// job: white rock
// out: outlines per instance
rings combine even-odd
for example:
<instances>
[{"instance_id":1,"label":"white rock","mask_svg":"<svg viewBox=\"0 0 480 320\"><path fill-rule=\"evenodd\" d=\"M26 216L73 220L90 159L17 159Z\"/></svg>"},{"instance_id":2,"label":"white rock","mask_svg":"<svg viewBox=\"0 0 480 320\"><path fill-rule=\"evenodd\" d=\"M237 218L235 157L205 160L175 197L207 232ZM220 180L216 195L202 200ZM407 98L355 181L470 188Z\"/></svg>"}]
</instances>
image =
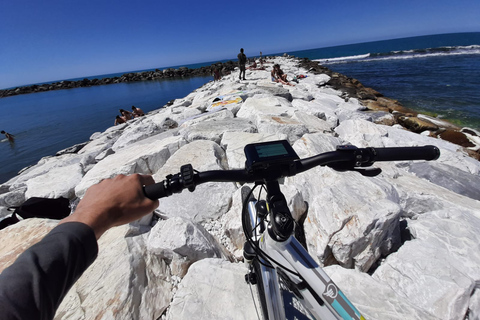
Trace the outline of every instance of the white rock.
<instances>
[{"instance_id":1,"label":"white rock","mask_svg":"<svg viewBox=\"0 0 480 320\"><path fill-rule=\"evenodd\" d=\"M413 319L422 320L426 319L435 320L440 320L442 317L437 318L420 307L416 306L397 292L387 284L371 277L367 273L362 273L356 270L346 269L334 264L334 266L325 267L325 271L344 293L347 297L366 319L385 319L394 320Z\"/></svg>"},{"instance_id":2,"label":"white rock","mask_svg":"<svg viewBox=\"0 0 480 320\"><path fill-rule=\"evenodd\" d=\"M7 209L9 208L2 206L0 206L0 221L2 221L5 217L10 216L12 212Z\"/></svg>"},{"instance_id":3,"label":"white rock","mask_svg":"<svg viewBox=\"0 0 480 320\"><path fill-rule=\"evenodd\" d=\"M332 127L328 122L324 120L309 114L305 113L301 111L297 111L291 119L296 120L305 125L310 133L321 132L332 132Z\"/></svg>"},{"instance_id":4,"label":"white rock","mask_svg":"<svg viewBox=\"0 0 480 320\"><path fill-rule=\"evenodd\" d=\"M309 90L302 90L301 88L295 87L295 89L290 90L290 92L292 96L293 99L299 99L307 101L310 101L314 99L312 95L307 91Z\"/></svg>"},{"instance_id":5,"label":"white rock","mask_svg":"<svg viewBox=\"0 0 480 320\"><path fill-rule=\"evenodd\" d=\"M434 162L415 162L408 165L408 170L414 173L419 177L426 179L433 183L450 190L458 194L466 196L476 200L480 200L480 175L475 179L472 175L460 169L445 164Z\"/></svg>"},{"instance_id":6,"label":"white rock","mask_svg":"<svg viewBox=\"0 0 480 320\"><path fill-rule=\"evenodd\" d=\"M253 96L255 97L249 98L245 101L240 109L237 113L237 117L242 118L253 120L259 115L284 116L292 116L295 110L292 106L290 102L284 98L271 96L264 97L260 96Z\"/></svg>"},{"instance_id":7,"label":"white rock","mask_svg":"<svg viewBox=\"0 0 480 320\"><path fill-rule=\"evenodd\" d=\"M230 119L234 118L232 111L225 109L221 110L219 110L215 112L206 112L198 115L189 119L186 119L182 121L180 126L184 128L204 121L216 119Z\"/></svg>"},{"instance_id":8,"label":"white rock","mask_svg":"<svg viewBox=\"0 0 480 320\"><path fill-rule=\"evenodd\" d=\"M227 119L213 120L201 122L188 126L181 128L179 132L186 140L190 142L202 139L214 141L219 144L224 133L229 131L236 132L256 132L257 130L256 126L250 121L246 119L236 118L232 119Z\"/></svg>"},{"instance_id":9,"label":"white rock","mask_svg":"<svg viewBox=\"0 0 480 320\"><path fill-rule=\"evenodd\" d=\"M385 165L375 165L382 168L383 172L382 176L395 187L399 195L398 203L402 208L402 216L407 217L415 217L429 211L453 208L457 208L465 210L473 210L473 212L478 209L479 205L478 201L453 192L437 185L424 179L420 179L408 173L400 168L387 169Z\"/></svg>"},{"instance_id":10,"label":"white rock","mask_svg":"<svg viewBox=\"0 0 480 320\"><path fill-rule=\"evenodd\" d=\"M205 259L193 264L190 268L187 274L181 283L167 313L167 319L174 320L207 319L212 320L219 319L227 319L231 320L238 319L256 319L257 317L253 300L249 288L244 279L247 270L243 264L235 264L219 259Z\"/></svg>"},{"instance_id":11,"label":"white rock","mask_svg":"<svg viewBox=\"0 0 480 320\"><path fill-rule=\"evenodd\" d=\"M142 117L145 119L139 118L140 120L126 128L122 134L112 146L112 150L116 152L124 147L129 146L139 141L159 133L165 131L161 128L150 119L145 117Z\"/></svg>"},{"instance_id":12,"label":"white rock","mask_svg":"<svg viewBox=\"0 0 480 320\"><path fill-rule=\"evenodd\" d=\"M186 143L182 137L169 137L158 142L155 136L144 140L140 143L124 149L104 159L94 166L83 178L75 189L76 197L83 197L84 193L90 186L99 182L104 179L113 177L119 174L130 174L134 173L151 174L157 171L173 153Z\"/></svg>"},{"instance_id":13,"label":"white rock","mask_svg":"<svg viewBox=\"0 0 480 320\"><path fill-rule=\"evenodd\" d=\"M335 132L343 139L358 147L384 147L384 144L382 138L387 137L388 133L386 126L377 125L367 121L363 120L347 120L342 122L341 122L339 126L335 128Z\"/></svg>"},{"instance_id":14,"label":"white rock","mask_svg":"<svg viewBox=\"0 0 480 320\"><path fill-rule=\"evenodd\" d=\"M298 99L292 100L292 105L297 109L304 112L315 116L328 122L331 127L336 127L338 124L338 117L335 112L336 108L336 104L332 103L333 104L326 104L319 102L315 100L308 102Z\"/></svg>"},{"instance_id":15,"label":"white rock","mask_svg":"<svg viewBox=\"0 0 480 320\"><path fill-rule=\"evenodd\" d=\"M21 188L15 189L13 191L5 193L0 195L0 205L2 206L9 207L20 206L26 199L25 194L26 190L26 186Z\"/></svg>"},{"instance_id":16,"label":"white rock","mask_svg":"<svg viewBox=\"0 0 480 320\"><path fill-rule=\"evenodd\" d=\"M0 230L0 237L2 240L2 244L0 247L0 272L1 272L15 261L20 254L28 248L41 240L46 234L58 224L58 220L32 218L30 219L26 219L4 229Z\"/></svg>"},{"instance_id":17,"label":"white rock","mask_svg":"<svg viewBox=\"0 0 480 320\"><path fill-rule=\"evenodd\" d=\"M99 253L97 259L85 272L69 291L56 313L56 319L65 319L80 318L89 319L98 317L116 319L143 319L147 318L158 319L170 303L172 287L169 280L169 273L166 263L153 255L145 255L145 245L141 236L127 237L129 226L121 226L108 231L99 239Z\"/></svg>"},{"instance_id":18,"label":"white rock","mask_svg":"<svg viewBox=\"0 0 480 320\"><path fill-rule=\"evenodd\" d=\"M161 204L159 209L163 215L169 217L180 216L198 222L204 221L218 217L227 212L231 204L231 197L237 187L232 183L216 183L212 182L203 184L198 186L193 193L186 190L179 194L175 194L167 198L161 199ZM220 170L226 168L224 151L216 143L206 140L197 140L186 145L176 152L153 177L157 181L163 180L168 174L174 174L179 172L182 165L190 163L197 171Z\"/></svg>"},{"instance_id":19,"label":"white rock","mask_svg":"<svg viewBox=\"0 0 480 320\"><path fill-rule=\"evenodd\" d=\"M200 225L186 219L178 217L175 217L167 220L158 222L152 229L148 236L147 249L150 254L155 255L167 261L177 268L172 268L172 274L183 277L191 264L199 260L207 258L226 258L222 251L221 245Z\"/></svg>"},{"instance_id":20,"label":"white rock","mask_svg":"<svg viewBox=\"0 0 480 320\"><path fill-rule=\"evenodd\" d=\"M283 134L287 136L287 139L291 144L308 132L307 126L299 121L289 117L278 116L264 115L257 115L257 128L259 133L268 134Z\"/></svg>"},{"instance_id":21,"label":"white rock","mask_svg":"<svg viewBox=\"0 0 480 320\"><path fill-rule=\"evenodd\" d=\"M83 168L79 163L66 166L63 166L52 168L44 174L33 177L25 182L27 189L25 193L26 200L32 197L54 198L58 198L62 197L72 199L75 197L75 187L81 182L83 175Z\"/></svg>"},{"instance_id":22,"label":"white rock","mask_svg":"<svg viewBox=\"0 0 480 320\"><path fill-rule=\"evenodd\" d=\"M26 182L33 178L38 177L47 173L51 170L56 168L69 166L76 165L80 163L81 157L75 154L67 154L56 157L47 157L43 158L35 165L22 172L23 173L19 175L6 182L5 185L9 185L11 191L22 187L26 186Z\"/></svg>"},{"instance_id":23,"label":"white rock","mask_svg":"<svg viewBox=\"0 0 480 320\"><path fill-rule=\"evenodd\" d=\"M287 185L293 183L300 191L309 205L308 217L304 224L310 253L315 256L322 262L328 262L332 257L346 267L354 267L366 272L382 254L386 254L400 242L399 228L400 206L395 203L398 197L396 191L387 183L362 176L358 173L352 172L337 172L329 168L316 168L286 180ZM321 134L306 136L293 146L298 149L302 144L313 144L308 149L312 150L323 148L323 141L316 146L318 140L323 140Z\"/></svg>"},{"instance_id":24,"label":"white rock","mask_svg":"<svg viewBox=\"0 0 480 320\"><path fill-rule=\"evenodd\" d=\"M339 108L337 109L336 109L335 113L338 119L339 123L341 123L348 120L357 120L357 119L366 121L373 122L373 118L372 117L369 113L358 111L354 111L346 109Z\"/></svg>"},{"instance_id":25,"label":"white rock","mask_svg":"<svg viewBox=\"0 0 480 320\"><path fill-rule=\"evenodd\" d=\"M238 250L242 250L245 241L245 237L242 226L241 217L242 213L242 209L241 188L238 188L233 195L233 199L231 208L226 214L221 217L221 221L224 226L224 231L226 235L230 240L233 246Z\"/></svg>"},{"instance_id":26,"label":"white rock","mask_svg":"<svg viewBox=\"0 0 480 320\"><path fill-rule=\"evenodd\" d=\"M389 283L391 287L416 305L443 319L459 319L460 315L465 315L469 307L469 301L480 275L480 246L478 242L478 235L480 231L480 220L479 215L472 215L470 211L455 209L436 211L424 214L409 222L409 227L415 239L405 243L398 252L390 255L386 260L375 272L374 277L382 281Z\"/></svg>"}]
</instances>

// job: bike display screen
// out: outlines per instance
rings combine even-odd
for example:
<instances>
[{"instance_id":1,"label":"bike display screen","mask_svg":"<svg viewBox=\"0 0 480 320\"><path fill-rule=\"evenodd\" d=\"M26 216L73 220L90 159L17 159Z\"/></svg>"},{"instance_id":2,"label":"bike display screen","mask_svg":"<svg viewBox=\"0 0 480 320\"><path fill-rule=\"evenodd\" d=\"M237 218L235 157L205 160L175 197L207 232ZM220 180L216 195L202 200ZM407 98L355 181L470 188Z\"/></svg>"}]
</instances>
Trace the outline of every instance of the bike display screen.
<instances>
[{"instance_id":1,"label":"bike display screen","mask_svg":"<svg viewBox=\"0 0 480 320\"><path fill-rule=\"evenodd\" d=\"M290 145L285 139L280 141L273 141L246 145L244 150L247 161L246 162L246 166L247 170L259 169L278 164L285 164L290 163L299 158L298 156Z\"/></svg>"},{"instance_id":2,"label":"bike display screen","mask_svg":"<svg viewBox=\"0 0 480 320\"><path fill-rule=\"evenodd\" d=\"M283 156L288 155L288 151L285 148L283 144L280 144L276 143L278 144L263 145L259 145L255 146L255 149L258 155L259 159L264 159L270 157Z\"/></svg>"}]
</instances>

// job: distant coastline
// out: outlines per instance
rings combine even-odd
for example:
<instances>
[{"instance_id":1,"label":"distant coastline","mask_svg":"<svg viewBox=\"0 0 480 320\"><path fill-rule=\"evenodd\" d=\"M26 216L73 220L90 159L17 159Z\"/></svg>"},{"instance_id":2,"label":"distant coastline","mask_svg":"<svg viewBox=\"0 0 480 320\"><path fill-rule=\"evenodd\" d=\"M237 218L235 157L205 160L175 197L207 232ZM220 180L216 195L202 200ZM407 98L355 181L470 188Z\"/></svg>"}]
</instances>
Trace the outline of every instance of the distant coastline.
<instances>
[{"instance_id":1,"label":"distant coastline","mask_svg":"<svg viewBox=\"0 0 480 320\"><path fill-rule=\"evenodd\" d=\"M79 80L65 80L48 83L23 86L0 90L0 98L18 95L57 90L112 84L128 82L147 81L165 79L211 75L216 67L217 68L226 72L232 72L236 66L236 62L230 61L218 62L208 66L204 66L197 68L180 67L176 69L172 68L166 68L162 70L158 69L147 71L125 73L121 76L98 78L86 78Z\"/></svg>"}]
</instances>

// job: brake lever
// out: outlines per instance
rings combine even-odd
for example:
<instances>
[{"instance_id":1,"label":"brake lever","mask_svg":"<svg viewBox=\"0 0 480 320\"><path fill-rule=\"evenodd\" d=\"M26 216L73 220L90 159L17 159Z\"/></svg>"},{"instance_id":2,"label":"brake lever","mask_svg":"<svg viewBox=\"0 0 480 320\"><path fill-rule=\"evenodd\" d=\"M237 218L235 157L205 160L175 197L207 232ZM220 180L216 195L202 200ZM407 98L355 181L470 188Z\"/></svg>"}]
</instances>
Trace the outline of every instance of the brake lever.
<instances>
[{"instance_id":1,"label":"brake lever","mask_svg":"<svg viewBox=\"0 0 480 320\"><path fill-rule=\"evenodd\" d=\"M339 172L352 171L358 172L364 176L369 177L374 177L380 174L383 171L379 168L372 167L364 168L354 167L352 166L348 163L338 163L340 164L329 165L331 164L327 165L327 166Z\"/></svg>"},{"instance_id":2,"label":"brake lever","mask_svg":"<svg viewBox=\"0 0 480 320\"><path fill-rule=\"evenodd\" d=\"M382 172L382 169L373 167L369 168L354 168L350 171L354 171L358 172L364 176L369 177L374 177L378 175Z\"/></svg>"}]
</instances>

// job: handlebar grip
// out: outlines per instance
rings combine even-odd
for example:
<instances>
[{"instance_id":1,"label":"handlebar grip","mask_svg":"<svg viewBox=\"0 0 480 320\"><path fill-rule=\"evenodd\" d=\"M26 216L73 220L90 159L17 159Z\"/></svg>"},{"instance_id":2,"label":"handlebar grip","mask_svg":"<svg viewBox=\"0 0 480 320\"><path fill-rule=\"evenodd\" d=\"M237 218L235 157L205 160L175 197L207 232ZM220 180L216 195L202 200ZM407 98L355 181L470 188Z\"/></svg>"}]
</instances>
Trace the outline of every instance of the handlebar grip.
<instances>
[{"instance_id":1,"label":"handlebar grip","mask_svg":"<svg viewBox=\"0 0 480 320\"><path fill-rule=\"evenodd\" d=\"M374 148L375 155L374 160L377 161L394 161L417 160L435 160L439 158L440 154L440 150L436 146L428 145L427 146L413 147L403 147L381 148Z\"/></svg>"},{"instance_id":2,"label":"handlebar grip","mask_svg":"<svg viewBox=\"0 0 480 320\"><path fill-rule=\"evenodd\" d=\"M167 191L165 187L164 181L158 183L146 186L143 186L143 191L146 197L152 200L156 200L160 198L166 197L170 195Z\"/></svg>"}]
</instances>

